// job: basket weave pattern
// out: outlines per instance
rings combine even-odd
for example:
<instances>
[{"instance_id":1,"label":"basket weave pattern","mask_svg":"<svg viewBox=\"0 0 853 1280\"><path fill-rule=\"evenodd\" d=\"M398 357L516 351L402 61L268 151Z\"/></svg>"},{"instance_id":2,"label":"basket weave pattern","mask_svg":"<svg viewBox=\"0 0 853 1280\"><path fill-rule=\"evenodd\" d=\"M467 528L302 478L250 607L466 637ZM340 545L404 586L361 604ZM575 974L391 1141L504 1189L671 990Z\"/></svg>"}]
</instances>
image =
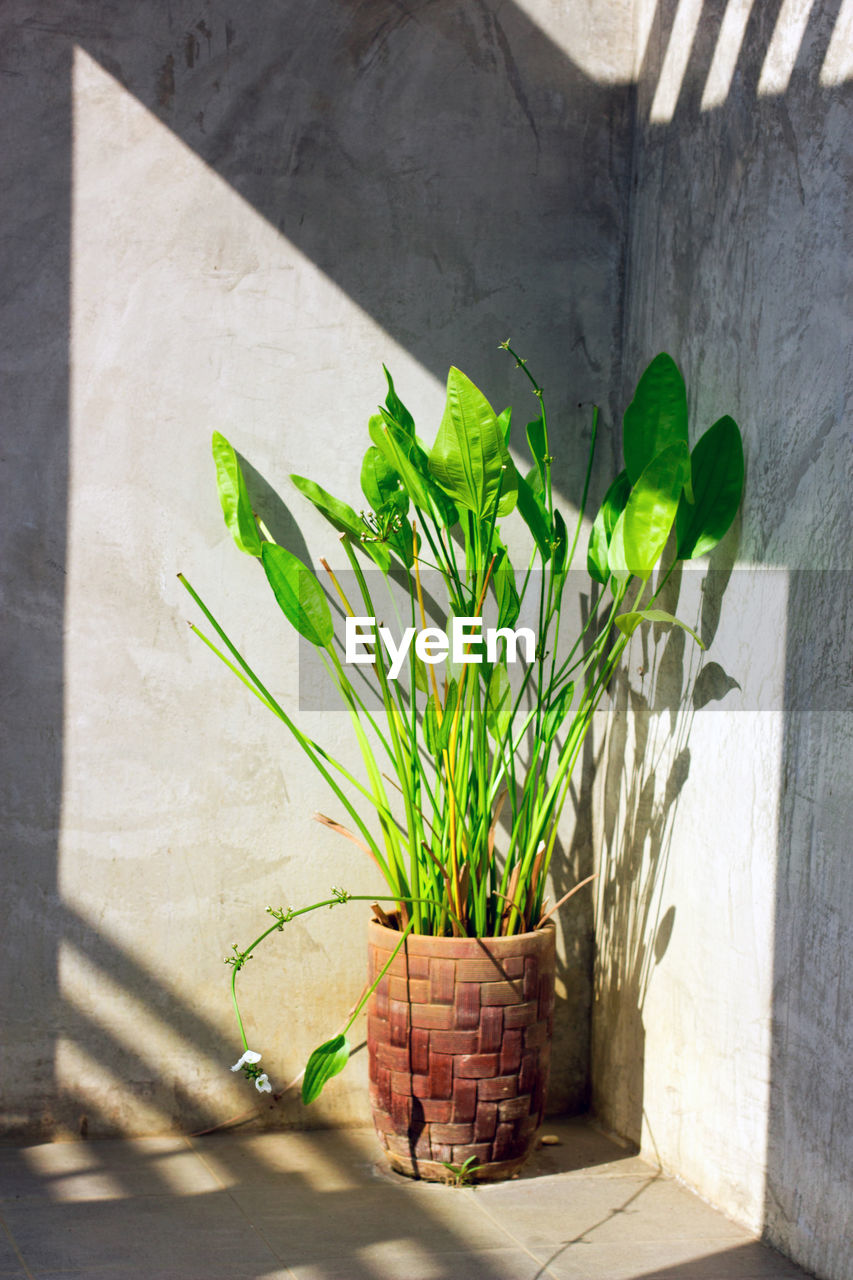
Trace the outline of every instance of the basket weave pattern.
<instances>
[{"instance_id":1,"label":"basket weave pattern","mask_svg":"<svg viewBox=\"0 0 853 1280\"><path fill-rule=\"evenodd\" d=\"M507 1178L520 1167L529 1152L543 1115L553 1021L556 934L552 925L536 932L507 938L439 938L411 934L368 1003L368 1042L371 1099L376 1128L391 1165L400 1172L428 1179L447 1179L444 1161L460 1165L473 1156L479 1180ZM373 982L399 941L399 934L372 921L369 927L369 979Z\"/></svg>"}]
</instances>

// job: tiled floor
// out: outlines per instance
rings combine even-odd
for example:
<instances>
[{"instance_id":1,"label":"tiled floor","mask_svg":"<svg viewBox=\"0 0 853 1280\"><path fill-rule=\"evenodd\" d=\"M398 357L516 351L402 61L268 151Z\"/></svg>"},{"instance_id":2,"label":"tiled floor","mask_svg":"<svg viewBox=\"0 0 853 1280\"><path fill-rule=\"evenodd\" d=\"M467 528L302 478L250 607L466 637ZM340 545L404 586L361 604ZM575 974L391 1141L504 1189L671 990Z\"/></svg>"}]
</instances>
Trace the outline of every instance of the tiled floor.
<instances>
[{"instance_id":1,"label":"tiled floor","mask_svg":"<svg viewBox=\"0 0 853 1280\"><path fill-rule=\"evenodd\" d=\"M0 1148L0 1280L90 1277L94 1280L368 1280L581 1280L801 1280L806 1274L679 1186L580 1121L547 1122L561 1144L539 1148L518 1180L501 1185L456 1189L411 1182L379 1169L373 1133L362 1131L217 1135L199 1139L160 1138Z\"/></svg>"}]
</instances>

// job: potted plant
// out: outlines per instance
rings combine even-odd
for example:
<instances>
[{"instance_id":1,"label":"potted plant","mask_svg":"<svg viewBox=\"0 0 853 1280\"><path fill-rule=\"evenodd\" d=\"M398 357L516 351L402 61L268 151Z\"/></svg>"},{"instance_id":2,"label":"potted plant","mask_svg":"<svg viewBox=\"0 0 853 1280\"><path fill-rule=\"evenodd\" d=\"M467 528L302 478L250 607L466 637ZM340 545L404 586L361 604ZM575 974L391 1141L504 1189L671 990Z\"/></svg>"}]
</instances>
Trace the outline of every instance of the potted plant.
<instances>
[{"instance_id":1,"label":"potted plant","mask_svg":"<svg viewBox=\"0 0 853 1280\"><path fill-rule=\"evenodd\" d=\"M510 409L498 414L461 370L450 368L445 410L431 447L422 442L388 372L386 401L372 419L359 478L369 510L359 513L308 478L292 480L336 530L350 566L351 583L322 561L329 596L316 573L273 539L254 514L237 455L224 437L215 433L213 447L222 512L240 550L258 559L286 619L320 656L352 724L365 767L359 779L297 725L238 651L190 583L182 580L217 636L199 635L282 723L325 779L343 812L320 821L363 847L385 883L385 897L333 889L331 897L297 910L267 908L273 920L250 946L230 956L232 997L245 1052L236 1065L264 1092L271 1086L245 1036L236 996L236 977L259 943L302 913L351 900L371 901L368 986L345 1031L315 1049L304 1072L303 1099L309 1103L347 1062L349 1026L367 1006L371 1091L377 1130L393 1167L412 1175L445 1179L448 1170L464 1168L466 1179L509 1177L528 1154L544 1108L554 999L554 930L545 887L574 767L593 716L634 630L646 621L687 627L655 604L676 562L707 553L727 531L742 497L743 455L739 430L730 416L718 419L690 452L684 379L668 354L656 356L641 378L623 421L624 468L610 486L593 523L586 556L594 607L573 643L562 643L564 593L582 528L595 445L597 409L579 512L571 532L554 501L551 440L543 390L507 342L535 397L538 412L525 431L532 467L522 475L509 455ZM503 520L520 517L532 547L525 573L517 574L503 539ZM408 610L397 634L382 624L376 589L394 581ZM445 593L444 629L427 615L423 578L427 564ZM669 544L666 566L651 578ZM342 617L336 631L330 596ZM518 625L526 609L535 625Z\"/></svg>"}]
</instances>

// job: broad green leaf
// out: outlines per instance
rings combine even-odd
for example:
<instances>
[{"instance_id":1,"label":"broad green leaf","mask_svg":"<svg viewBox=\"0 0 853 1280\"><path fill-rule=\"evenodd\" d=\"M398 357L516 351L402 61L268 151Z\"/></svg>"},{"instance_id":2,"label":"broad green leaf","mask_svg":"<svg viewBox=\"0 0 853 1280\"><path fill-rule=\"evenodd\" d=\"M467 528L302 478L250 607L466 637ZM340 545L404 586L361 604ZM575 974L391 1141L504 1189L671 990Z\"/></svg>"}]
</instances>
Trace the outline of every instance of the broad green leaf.
<instances>
[{"instance_id":1,"label":"broad green leaf","mask_svg":"<svg viewBox=\"0 0 853 1280\"><path fill-rule=\"evenodd\" d=\"M430 472L442 488L456 504L471 510L478 520L491 518L497 503L497 516L509 514L516 502L516 472L504 442L502 430L494 411L480 390L457 368L451 367L448 375L446 405L436 438L429 455Z\"/></svg>"},{"instance_id":2,"label":"broad green leaf","mask_svg":"<svg viewBox=\"0 0 853 1280\"><path fill-rule=\"evenodd\" d=\"M351 1047L349 1042L344 1034L339 1034L316 1048L310 1056L304 1072L301 1094L303 1103L307 1105L317 1098L328 1081L343 1070L348 1060Z\"/></svg>"},{"instance_id":3,"label":"broad green leaf","mask_svg":"<svg viewBox=\"0 0 853 1280\"><path fill-rule=\"evenodd\" d=\"M624 540L625 512L623 511L618 517L612 533L608 549L608 566L611 577L620 586L624 585L631 576L631 571L627 564Z\"/></svg>"},{"instance_id":4,"label":"broad green leaf","mask_svg":"<svg viewBox=\"0 0 853 1280\"><path fill-rule=\"evenodd\" d=\"M409 569L413 563L412 532L405 518L409 508L409 497L398 472L387 460L377 446L370 446L364 456L361 472L361 487L366 499L380 524L388 522L385 544Z\"/></svg>"},{"instance_id":5,"label":"broad green leaf","mask_svg":"<svg viewBox=\"0 0 853 1280\"><path fill-rule=\"evenodd\" d=\"M587 554L587 566L590 576L602 585L606 584L609 575L608 556L608 548L616 522L624 509L630 493L630 482L625 471L622 471L608 488L592 527Z\"/></svg>"},{"instance_id":6,"label":"broad green leaf","mask_svg":"<svg viewBox=\"0 0 853 1280\"><path fill-rule=\"evenodd\" d=\"M675 443L681 443L688 448L687 400L684 380L672 357L662 352L649 365L641 377L632 401L623 417L623 448L627 472L632 484L636 482L649 463L666 448Z\"/></svg>"},{"instance_id":7,"label":"broad green leaf","mask_svg":"<svg viewBox=\"0 0 853 1280\"><path fill-rule=\"evenodd\" d=\"M498 606L498 627L513 627L519 615L521 606L515 579L515 573L505 547L496 536L497 556L492 574L493 585Z\"/></svg>"},{"instance_id":8,"label":"broad green leaf","mask_svg":"<svg viewBox=\"0 0 853 1280\"><path fill-rule=\"evenodd\" d=\"M544 716L541 733L545 741L550 742L553 738L566 718L571 707L574 693L574 683L570 682L561 689L552 700Z\"/></svg>"},{"instance_id":9,"label":"broad green leaf","mask_svg":"<svg viewBox=\"0 0 853 1280\"><path fill-rule=\"evenodd\" d=\"M440 725L434 698L430 696L425 709L422 724L425 744L430 752L437 757L449 744L452 724L458 698L458 685L454 678L449 684L446 702L442 710L442 715Z\"/></svg>"},{"instance_id":10,"label":"broad green leaf","mask_svg":"<svg viewBox=\"0 0 853 1280\"><path fill-rule=\"evenodd\" d=\"M458 700L458 687L456 679L452 679L449 684L440 727L438 729L436 740L436 748L438 752L445 750L449 745L453 722Z\"/></svg>"},{"instance_id":11,"label":"broad green leaf","mask_svg":"<svg viewBox=\"0 0 853 1280\"><path fill-rule=\"evenodd\" d=\"M414 674L415 688L424 693L428 694L430 690L430 683L426 665L416 654L414 657Z\"/></svg>"},{"instance_id":12,"label":"broad green leaf","mask_svg":"<svg viewBox=\"0 0 853 1280\"><path fill-rule=\"evenodd\" d=\"M529 448L535 464L535 468L540 478L540 486L544 491L545 463L546 448L545 441L545 427L541 417L527 424L526 432ZM530 476L527 480L530 484Z\"/></svg>"},{"instance_id":13,"label":"broad green leaf","mask_svg":"<svg viewBox=\"0 0 853 1280\"><path fill-rule=\"evenodd\" d=\"M261 542L242 471L234 449L222 434L214 431L212 439L212 449L216 470L218 493L226 524L239 550L254 556L261 556Z\"/></svg>"},{"instance_id":14,"label":"broad green leaf","mask_svg":"<svg viewBox=\"0 0 853 1280\"><path fill-rule=\"evenodd\" d=\"M697 443L691 455L691 464L694 504L690 504L684 495L680 501L676 518L677 554L680 559L691 559L705 554L720 541L731 525L741 500L744 477L744 460L741 433L733 419L726 415L713 424Z\"/></svg>"},{"instance_id":15,"label":"broad green leaf","mask_svg":"<svg viewBox=\"0 0 853 1280\"><path fill-rule=\"evenodd\" d=\"M562 574L566 568L566 562L568 550L568 534L564 519L559 510L555 508L553 514L554 526L553 543L554 541L553 553L554 559L553 568L554 574Z\"/></svg>"},{"instance_id":16,"label":"broad green leaf","mask_svg":"<svg viewBox=\"0 0 853 1280\"><path fill-rule=\"evenodd\" d=\"M625 635L630 637L639 625L644 621L655 622L677 626L690 634L701 648L706 648L699 635L691 627L665 611L654 608L648 608L644 610L628 612L617 616L614 620L616 625Z\"/></svg>"},{"instance_id":17,"label":"broad green leaf","mask_svg":"<svg viewBox=\"0 0 853 1280\"><path fill-rule=\"evenodd\" d=\"M679 441L670 445L655 456L647 465L633 487L622 516L625 560L630 571L640 577L648 577L662 552L675 519L679 499L690 468L689 454L686 443Z\"/></svg>"},{"instance_id":18,"label":"broad green leaf","mask_svg":"<svg viewBox=\"0 0 853 1280\"><path fill-rule=\"evenodd\" d=\"M317 647L326 647L332 640L333 624L328 600L314 574L295 556L284 547L273 543L265 542L262 547L261 557L264 570L279 606L299 634Z\"/></svg>"},{"instance_id":19,"label":"broad green leaf","mask_svg":"<svg viewBox=\"0 0 853 1280\"><path fill-rule=\"evenodd\" d=\"M398 472L375 446L370 446L365 453L362 465L360 480L363 493L372 510L380 514L393 510L405 517L409 507L409 499Z\"/></svg>"},{"instance_id":20,"label":"broad green leaf","mask_svg":"<svg viewBox=\"0 0 853 1280\"><path fill-rule=\"evenodd\" d=\"M536 494L526 480L517 473L516 477L518 510L531 533L544 562L549 561L552 551L546 511L540 496Z\"/></svg>"},{"instance_id":21,"label":"broad green leaf","mask_svg":"<svg viewBox=\"0 0 853 1280\"><path fill-rule=\"evenodd\" d=\"M388 386L388 393L386 399L386 406L389 414L408 436L414 438L415 426L413 416L399 398L395 389L392 377L387 368L383 364L383 368Z\"/></svg>"},{"instance_id":22,"label":"broad green leaf","mask_svg":"<svg viewBox=\"0 0 853 1280\"><path fill-rule=\"evenodd\" d=\"M386 570L390 567L390 557L386 547L381 543L365 540L368 531L360 516L344 501L336 498L315 482L307 478L292 474L290 478L299 491L309 499L334 528L348 535L354 544L377 563L381 569Z\"/></svg>"},{"instance_id":23,"label":"broad green leaf","mask_svg":"<svg viewBox=\"0 0 853 1280\"><path fill-rule=\"evenodd\" d=\"M511 422L512 408L509 406L498 415L498 423L502 431L503 435L504 444L508 446L511 432Z\"/></svg>"},{"instance_id":24,"label":"broad green leaf","mask_svg":"<svg viewBox=\"0 0 853 1280\"><path fill-rule=\"evenodd\" d=\"M493 668L488 686L486 708L486 727L494 739L501 740L506 736L509 727L512 707L512 696L510 684L505 664L498 661Z\"/></svg>"},{"instance_id":25,"label":"broad green leaf","mask_svg":"<svg viewBox=\"0 0 853 1280\"><path fill-rule=\"evenodd\" d=\"M424 741L427 749L432 755L437 755L438 720L434 696L429 696L422 719L422 729Z\"/></svg>"},{"instance_id":26,"label":"broad green leaf","mask_svg":"<svg viewBox=\"0 0 853 1280\"><path fill-rule=\"evenodd\" d=\"M389 464L397 471L413 503L422 510L435 513L438 520L443 526L450 527L458 521L458 513L454 505L430 474L426 453L414 439L406 435L385 410L380 408L380 413L369 420L368 429L374 444Z\"/></svg>"}]
</instances>

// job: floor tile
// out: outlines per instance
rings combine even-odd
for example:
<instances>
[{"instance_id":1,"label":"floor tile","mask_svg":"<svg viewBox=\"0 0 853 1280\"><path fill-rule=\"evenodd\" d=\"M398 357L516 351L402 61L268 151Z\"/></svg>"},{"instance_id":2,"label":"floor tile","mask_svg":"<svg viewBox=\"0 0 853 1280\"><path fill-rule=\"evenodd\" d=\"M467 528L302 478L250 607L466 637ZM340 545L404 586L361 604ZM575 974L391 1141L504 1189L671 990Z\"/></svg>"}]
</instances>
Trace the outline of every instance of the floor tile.
<instances>
[{"instance_id":1,"label":"floor tile","mask_svg":"<svg viewBox=\"0 0 853 1280\"><path fill-rule=\"evenodd\" d=\"M673 1181L648 1170L646 1177L571 1179L553 1177L483 1188L478 1192L483 1209L501 1223L511 1218L513 1235L528 1248L534 1249L587 1239L596 1243L656 1243L662 1239L675 1242L697 1238L746 1241L750 1234L715 1211Z\"/></svg>"},{"instance_id":2,"label":"floor tile","mask_svg":"<svg viewBox=\"0 0 853 1280\"><path fill-rule=\"evenodd\" d=\"M194 1195L219 1190L217 1179L182 1138L152 1138L147 1139L54 1143L13 1149L0 1147L0 1202L36 1196L60 1203L108 1199L123 1199L129 1196L164 1194Z\"/></svg>"},{"instance_id":3,"label":"floor tile","mask_svg":"<svg viewBox=\"0 0 853 1280\"><path fill-rule=\"evenodd\" d=\"M392 1249L375 1247L361 1250L345 1259L330 1260L292 1267L296 1280L403 1280L475 1280L544 1280L540 1263L521 1250L502 1249L473 1253L432 1254L403 1247Z\"/></svg>"},{"instance_id":4,"label":"floor tile","mask_svg":"<svg viewBox=\"0 0 853 1280\"><path fill-rule=\"evenodd\" d=\"M131 1265L141 1279L158 1270L195 1271L207 1274L208 1280L237 1274L250 1268L273 1270L281 1262L262 1241L227 1194L220 1192L203 1196L137 1197L121 1201L111 1200L71 1204L39 1204L31 1198L4 1204L4 1219L29 1267L35 1271L110 1268L121 1270Z\"/></svg>"},{"instance_id":5,"label":"floor tile","mask_svg":"<svg viewBox=\"0 0 853 1280\"><path fill-rule=\"evenodd\" d=\"M663 1240L653 1244L599 1244L584 1242L569 1246L550 1255L540 1255L558 1280L808 1280L803 1271L774 1251L754 1241L728 1246L713 1242L674 1242Z\"/></svg>"}]
</instances>

